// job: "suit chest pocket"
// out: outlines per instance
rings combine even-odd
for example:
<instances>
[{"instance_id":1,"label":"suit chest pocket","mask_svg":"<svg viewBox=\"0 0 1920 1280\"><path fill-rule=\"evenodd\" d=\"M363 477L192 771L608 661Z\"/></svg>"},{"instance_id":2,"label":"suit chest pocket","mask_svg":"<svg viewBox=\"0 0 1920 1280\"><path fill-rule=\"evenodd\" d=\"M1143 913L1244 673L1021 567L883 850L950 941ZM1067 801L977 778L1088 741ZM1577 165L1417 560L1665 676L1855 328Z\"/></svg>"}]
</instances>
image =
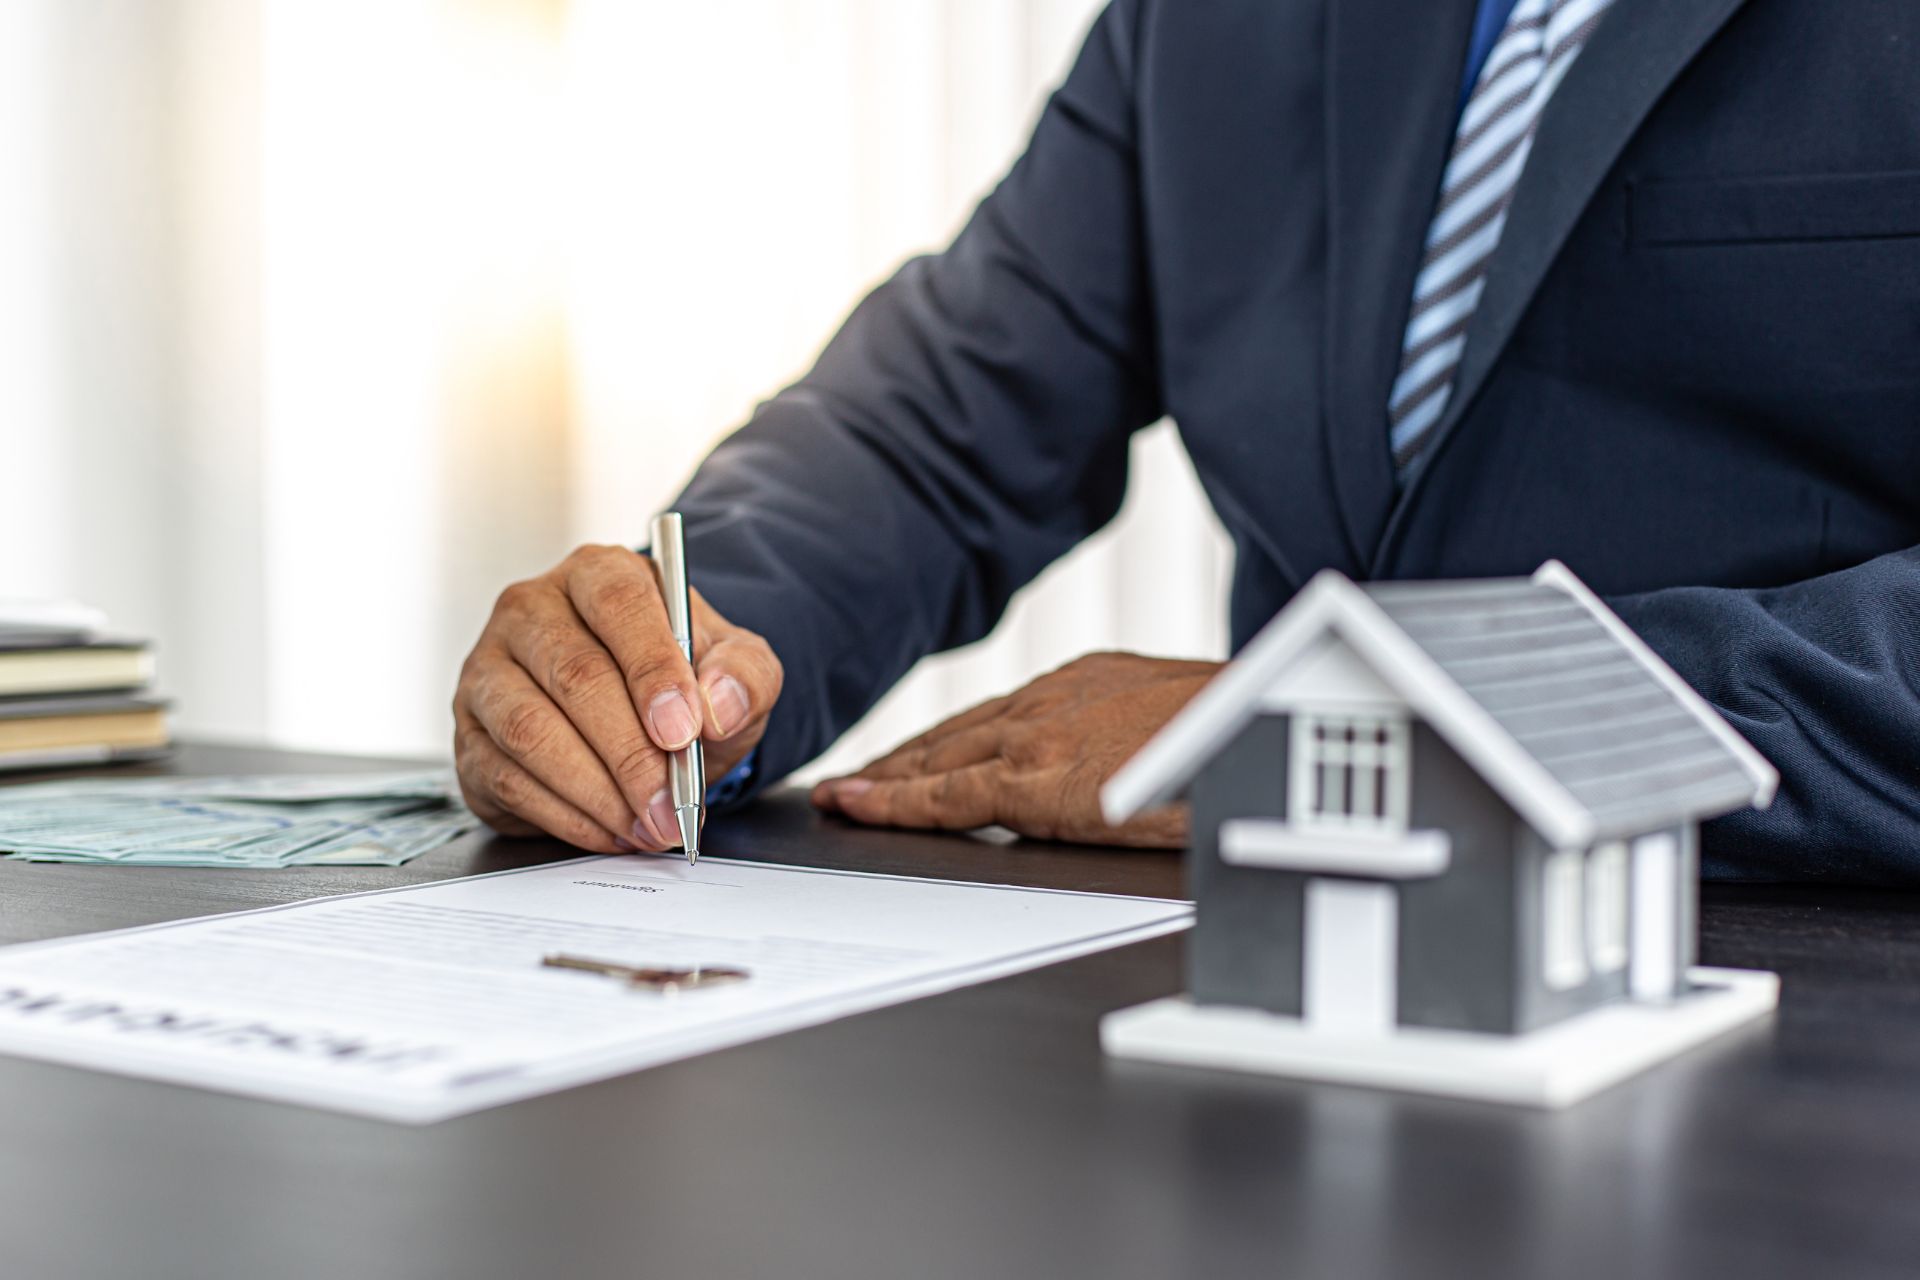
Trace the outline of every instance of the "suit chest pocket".
<instances>
[{"instance_id":1,"label":"suit chest pocket","mask_svg":"<svg viewBox=\"0 0 1920 1280\"><path fill-rule=\"evenodd\" d=\"M1717 179L1654 179L1633 181L1627 192L1629 242L1637 247L1783 244L1920 238L1920 170L1886 172Z\"/></svg>"}]
</instances>

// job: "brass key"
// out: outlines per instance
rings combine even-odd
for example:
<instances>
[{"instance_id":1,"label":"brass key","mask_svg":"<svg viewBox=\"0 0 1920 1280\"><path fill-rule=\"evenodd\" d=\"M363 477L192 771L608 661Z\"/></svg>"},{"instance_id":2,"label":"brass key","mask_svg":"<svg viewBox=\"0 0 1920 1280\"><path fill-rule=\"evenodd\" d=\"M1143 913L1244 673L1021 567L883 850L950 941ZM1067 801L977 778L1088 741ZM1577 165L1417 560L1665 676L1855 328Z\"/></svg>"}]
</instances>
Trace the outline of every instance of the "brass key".
<instances>
[{"instance_id":1,"label":"brass key","mask_svg":"<svg viewBox=\"0 0 1920 1280\"><path fill-rule=\"evenodd\" d=\"M746 969L720 966L696 966L684 968L641 967L559 953L549 953L542 958L542 966L587 972L624 981L631 988L665 993L729 983L747 979L750 975Z\"/></svg>"}]
</instances>

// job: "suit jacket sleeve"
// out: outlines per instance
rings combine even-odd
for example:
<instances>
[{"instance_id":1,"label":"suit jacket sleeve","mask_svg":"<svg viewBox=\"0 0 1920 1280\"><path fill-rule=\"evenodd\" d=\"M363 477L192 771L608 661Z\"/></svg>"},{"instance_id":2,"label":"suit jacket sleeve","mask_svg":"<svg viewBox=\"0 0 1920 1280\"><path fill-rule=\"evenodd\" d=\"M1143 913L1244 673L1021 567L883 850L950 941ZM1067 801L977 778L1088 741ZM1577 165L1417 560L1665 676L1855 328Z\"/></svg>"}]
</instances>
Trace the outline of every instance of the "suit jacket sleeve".
<instances>
[{"instance_id":1,"label":"suit jacket sleeve","mask_svg":"<svg viewBox=\"0 0 1920 1280\"><path fill-rule=\"evenodd\" d=\"M1893 884L1920 881L1920 625L1920 549L1889 554L1840 572L1768 590L1673 588L1610 600L1610 604L1780 770L1782 787L1770 810L1746 810L1706 824L1703 833L1703 871L1709 878L1763 880L1820 878Z\"/></svg>"},{"instance_id":2,"label":"suit jacket sleeve","mask_svg":"<svg viewBox=\"0 0 1920 1280\"><path fill-rule=\"evenodd\" d=\"M766 403L702 465L681 497L695 584L726 617L767 637L784 663L787 684L754 762L754 788L778 779L828 745L922 656L979 638L992 627L1015 590L1113 516L1124 493L1128 436L1160 415L1140 233L1132 80L1133 3L1121 0L1099 17L1068 79L1043 112L1025 154L944 253L911 261L856 309L807 376Z\"/></svg>"}]
</instances>

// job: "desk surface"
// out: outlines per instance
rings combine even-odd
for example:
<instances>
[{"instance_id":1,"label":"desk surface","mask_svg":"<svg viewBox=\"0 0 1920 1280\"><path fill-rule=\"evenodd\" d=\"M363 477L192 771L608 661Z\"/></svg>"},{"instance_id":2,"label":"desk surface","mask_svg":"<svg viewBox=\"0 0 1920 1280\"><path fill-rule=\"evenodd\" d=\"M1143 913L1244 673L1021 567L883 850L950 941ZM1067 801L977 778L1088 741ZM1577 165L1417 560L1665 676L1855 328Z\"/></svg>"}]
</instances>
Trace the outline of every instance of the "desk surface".
<instances>
[{"instance_id":1,"label":"desk surface","mask_svg":"<svg viewBox=\"0 0 1920 1280\"><path fill-rule=\"evenodd\" d=\"M3 1058L0 1062L0 1273L13 1280L77 1277L554 1277L1189 1277L1914 1276L1920 1264L1920 898L1877 892L1709 888L1704 900L1703 960L1780 971L1784 1002L1775 1020L1559 1114L1106 1061L1095 1044L1100 1014L1180 988L1180 941L1166 938L419 1130ZM0 942L14 942L551 861L571 853L557 843L471 838L402 867L245 872L0 864ZM1176 896L1182 884L1176 856L853 830L784 795L709 830L713 854L1034 885ZM202 746L170 766L192 772L342 770L381 763Z\"/></svg>"}]
</instances>

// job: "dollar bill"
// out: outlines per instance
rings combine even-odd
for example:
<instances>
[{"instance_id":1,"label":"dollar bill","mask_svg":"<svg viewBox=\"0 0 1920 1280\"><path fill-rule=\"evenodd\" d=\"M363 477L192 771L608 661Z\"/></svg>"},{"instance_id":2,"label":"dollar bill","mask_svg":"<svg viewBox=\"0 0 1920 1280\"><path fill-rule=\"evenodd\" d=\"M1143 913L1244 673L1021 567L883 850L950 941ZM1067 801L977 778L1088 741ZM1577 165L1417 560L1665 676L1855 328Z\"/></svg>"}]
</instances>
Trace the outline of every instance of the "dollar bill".
<instances>
[{"instance_id":1,"label":"dollar bill","mask_svg":"<svg viewBox=\"0 0 1920 1280\"><path fill-rule=\"evenodd\" d=\"M300 865L398 865L474 830L478 820L459 802L452 776L444 771L405 771L385 774L81 780L0 789L0 851L13 860L146 866L277 867Z\"/></svg>"}]
</instances>

